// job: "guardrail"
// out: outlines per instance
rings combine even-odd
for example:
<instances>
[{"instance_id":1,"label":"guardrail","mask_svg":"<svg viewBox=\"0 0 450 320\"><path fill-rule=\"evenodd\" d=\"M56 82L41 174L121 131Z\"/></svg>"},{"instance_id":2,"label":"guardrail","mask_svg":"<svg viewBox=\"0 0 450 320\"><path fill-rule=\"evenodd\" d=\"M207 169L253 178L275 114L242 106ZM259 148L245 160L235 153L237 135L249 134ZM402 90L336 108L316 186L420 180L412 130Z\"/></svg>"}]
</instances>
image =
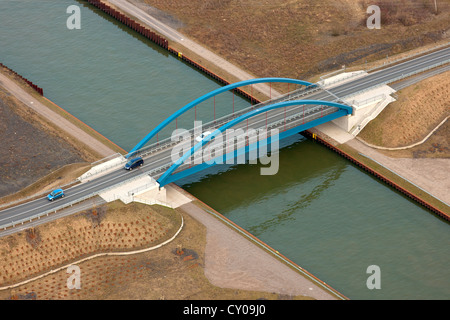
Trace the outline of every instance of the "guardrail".
<instances>
[{"instance_id":1,"label":"guardrail","mask_svg":"<svg viewBox=\"0 0 450 320\"><path fill-rule=\"evenodd\" d=\"M429 77L437 75L445 72L450 70L450 65L447 66L443 67L442 67L433 71L429 73L427 73L420 77L414 78L415 79L411 82L404 82L404 83L400 85L397 85L393 88L398 91L399 91L406 87L410 86L412 84L416 83Z\"/></svg>"},{"instance_id":2,"label":"guardrail","mask_svg":"<svg viewBox=\"0 0 450 320\"><path fill-rule=\"evenodd\" d=\"M378 69L382 68L404 61L411 59L417 56L422 55L427 53L450 45L450 43L446 43L427 49L423 50L419 52L400 58L378 65L368 69L364 69L365 72L367 72L365 75L369 72ZM346 67L344 66L340 69L336 70L324 75L319 77L325 86L325 80L335 75L346 71ZM342 81L347 80L354 77L363 75L363 73L356 73L355 75L353 70L352 74L346 77L338 79L332 82L326 83L326 86L332 85Z\"/></svg>"},{"instance_id":3,"label":"guardrail","mask_svg":"<svg viewBox=\"0 0 450 320\"><path fill-rule=\"evenodd\" d=\"M267 127L262 127L256 128L257 131L264 130L268 128L272 128L281 124L286 124L286 125L294 119L299 119L310 114L319 110L328 114L326 110L331 110L335 111L335 107L321 106L317 106L315 107L310 107L301 112L295 114L280 120L273 122L268 123ZM161 144L155 147L153 143L153 149L148 150L144 150L144 152L139 152L135 153L135 155L139 154L140 156L144 156L161 151L169 147L172 147L181 142L177 141L173 141L168 138L166 138ZM208 123L206 126L208 128L204 130L209 130L213 131L217 128L223 123L217 120L214 127L208 127ZM299 97L295 94L292 94L288 97L292 99ZM189 130L190 136L192 136L195 134L193 133L194 129ZM252 107L255 108L260 107L259 104ZM225 123L229 120L227 119L222 122ZM163 168L167 168L171 166L169 165ZM242 111L243 114L248 111ZM214 122L210 122L211 125ZM337 101L336 99L332 101Z\"/></svg>"},{"instance_id":4,"label":"guardrail","mask_svg":"<svg viewBox=\"0 0 450 320\"><path fill-rule=\"evenodd\" d=\"M0 209L15 205L22 202L26 202L32 199L36 199L47 196L51 191L55 189L54 187L53 189L49 189L33 195L21 198L20 199L5 203L0 205ZM62 185L58 187L63 189L67 187L78 183L78 181L77 180L73 180L73 181L63 185Z\"/></svg>"},{"instance_id":5,"label":"guardrail","mask_svg":"<svg viewBox=\"0 0 450 320\"><path fill-rule=\"evenodd\" d=\"M371 68L366 70L368 72L378 69L383 68L390 65L395 64L402 61L408 60L414 57L425 54L432 51L449 46L450 46L450 42L443 44L435 46L431 48L420 51L421 52L414 53L405 57L399 58L388 62L381 65L375 66Z\"/></svg>"},{"instance_id":6,"label":"guardrail","mask_svg":"<svg viewBox=\"0 0 450 320\"><path fill-rule=\"evenodd\" d=\"M288 117L287 118L272 122L266 127L264 126L254 129L259 136L259 132L266 132L266 135L257 142L270 138L272 136L272 132L268 130L283 126L283 131L297 127L304 123L304 117L309 117L308 122L336 112L338 109L337 107L323 106L317 107L309 108L308 112L297 113ZM214 149L217 150L222 149L222 152L214 155L214 159L225 156L227 152L226 148L231 141L234 144L235 139L243 138L241 136L247 137L245 133L243 135L234 137L234 136L230 139L221 142L214 145ZM184 163L173 173L177 173L193 166L191 164L198 154L203 152L203 149L199 149L189 158L191 163ZM250 141L245 143L247 147L251 142ZM251 141L253 145L258 141ZM170 168L171 164L166 166ZM196 166L198 163L194 163Z\"/></svg>"},{"instance_id":7,"label":"guardrail","mask_svg":"<svg viewBox=\"0 0 450 320\"><path fill-rule=\"evenodd\" d=\"M426 71L446 64L450 62L450 58L441 62L420 69L406 74L401 74L403 75L382 82L359 91L353 93L342 97L342 99L346 98L347 97L355 96L362 93L372 89L375 88L404 79L409 77Z\"/></svg>"},{"instance_id":8,"label":"guardrail","mask_svg":"<svg viewBox=\"0 0 450 320\"><path fill-rule=\"evenodd\" d=\"M46 215L47 216L51 213L58 211L84 201L105 191L129 182L144 175L152 173L159 177L159 173L165 169L169 168L171 165L170 163L148 171L142 174L126 180L116 185L99 190L67 204L62 205L55 208L30 217L2 225L0 228L5 230L10 227L15 227L16 225L25 223L34 220ZM271 103L276 103L273 101L283 101L283 99L287 100L310 94L312 91L301 89L274 99L246 108L231 116L226 116L210 122L216 125L220 119L220 121L234 117L241 113L243 114L252 109ZM377 84L341 98L343 98L356 95L374 88L406 78L411 76L440 66L449 63L450 59L446 60L421 69L420 69ZM146 148L148 155L162 149L158 142ZM40 195L36 195L21 199L11 203L1 205L0 207L4 207L16 203L24 201L30 198L36 198ZM161 145L173 145L179 143L170 140L170 138L165 138L166 142ZM328 114L333 113L332 109L328 107L321 109ZM282 123L287 126L287 121L283 119L277 122L278 126ZM300 119L300 114L290 116L290 121L296 117ZM292 121L288 126L293 127ZM300 95L294 93L298 91ZM192 128L189 132L194 131ZM155 144L158 148L154 148ZM316 88L314 90L321 90Z\"/></svg>"},{"instance_id":9,"label":"guardrail","mask_svg":"<svg viewBox=\"0 0 450 320\"><path fill-rule=\"evenodd\" d=\"M56 188L52 188L30 196L25 197L9 202L1 204L0 205L0 209L4 208L23 202L25 202L32 199L37 199L45 196L53 190ZM118 153L111 155L99 160L92 163L91 162L91 167L93 167L98 163L106 162L106 159L109 159L113 157L123 156L119 153ZM80 182L79 178L58 187L64 189L68 187L79 183ZM104 171L109 169L115 165L112 165L112 166L100 171L96 172L96 174Z\"/></svg>"},{"instance_id":10,"label":"guardrail","mask_svg":"<svg viewBox=\"0 0 450 320\"><path fill-rule=\"evenodd\" d=\"M167 169L173 164L170 162L163 165L144 172L129 179L127 179L113 186L103 188L95 192L93 192L81 198L62 205L52 209L46 210L40 213L27 218L11 222L0 226L0 229L5 230L10 227L14 227L17 225L22 225L27 222L32 222L32 221L56 212L82 202L108 190L112 189L140 178L146 175L150 175L155 180ZM314 119L334 112L337 108L333 107L322 106L318 107L314 107L306 109L304 114L302 113L297 113L286 118L269 124L268 127L260 127L256 129L258 133L263 130L267 130L267 128L272 128L283 125L287 129L298 126L300 121L303 121L303 115L307 116L312 113L316 112L320 109L321 113L317 113ZM182 166L176 172L182 171L188 165ZM269 133L266 138L270 137Z\"/></svg>"}]
</instances>

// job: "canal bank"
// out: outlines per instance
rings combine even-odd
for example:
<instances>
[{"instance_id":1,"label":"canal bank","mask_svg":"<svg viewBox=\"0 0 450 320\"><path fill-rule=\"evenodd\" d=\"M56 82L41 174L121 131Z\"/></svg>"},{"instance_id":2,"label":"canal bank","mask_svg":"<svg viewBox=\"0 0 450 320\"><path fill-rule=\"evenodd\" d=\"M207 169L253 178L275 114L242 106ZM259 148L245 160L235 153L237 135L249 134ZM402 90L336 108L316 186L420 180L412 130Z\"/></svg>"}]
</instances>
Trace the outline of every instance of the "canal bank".
<instances>
[{"instance_id":1,"label":"canal bank","mask_svg":"<svg viewBox=\"0 0 450 320\"><path fill-rule=\"evenodd\" d=\"M215 68L225 75L230 74L239 80L244 80L253 77L244 71L235 66L221 60L215 54L191 41L171 28L134 5L128 2L120 0L109 0L104 2L97 0L86 0L91 4L128 26L137 32L145 35L148 33L140 24L144 24L148 27L157 28L160 33L167 37L173 42L175 42L189 50L196 48L192 52L197 55L201 53L200 59L204 59L210 62L216 62ZM406 180L399 176L392 176L393 181L391 181L368 166L367 161L365 165L363 160L356 160L357 157L352 157L337 147L333 149L348 159L353 159L357 165L363 168L382 180L408 196L438 215L448 221L449 217L449 209L448 205L432 195L432 191L423 193L412 184L407 180L414 182L418 175L413 172L405 172L405 176ZM190 58L181 52L171 46L168 40L164 38L155 42L171 53L222 84L229 84L230 82L220 75L210 70L206 67ZM237 92L247 99L252 103L260 103L262 98L258 98L248 93L238 89ZM363 151L362 147L352 142L346 143L346 146L359 153ZM328 136L323 132L316 128L314 132L322 142L325 137L334 140L332 136ZM269 95L266 87L260 91L268 98ZM272 93L271 91L270 96L276 96L277 92ZM306 135L312 136L311 129ZM442 186L440 189L444 190L446 186ZM413 194L419 192L421 196ZM153 24L148 22L153 20ZM328 135L331 131L327 130Z\"/></svg>"}]
</instances>

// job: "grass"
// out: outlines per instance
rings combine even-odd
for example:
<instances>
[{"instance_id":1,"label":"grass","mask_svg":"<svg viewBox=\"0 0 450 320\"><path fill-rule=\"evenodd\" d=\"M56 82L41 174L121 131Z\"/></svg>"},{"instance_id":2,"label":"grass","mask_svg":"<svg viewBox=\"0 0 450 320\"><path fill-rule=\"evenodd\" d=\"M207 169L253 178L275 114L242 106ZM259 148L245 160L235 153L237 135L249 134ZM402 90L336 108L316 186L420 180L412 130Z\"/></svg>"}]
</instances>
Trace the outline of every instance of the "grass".
<instances>
[{"instance_id":1,"label":"grass","mask_svg":"<svg viewBox=\"0 0 450 320\"><path fill-rule=\"evenodd\" d=\"M32 292L40 299L87 299L110 298L165 299L254 299L260 298L275 299L280 298L277 294L218 288L211 285L204 275L203 268L203 251L206 244L204 227L186 215L186 226L176 240L177 246L198 252L200 257L190 260L181 259L168 246L156 251L131 257L114 257L100 258L80 264L87 279L85 286L82 291L68 291L64 285L67 278L65 270L13 290L0 292L0 297L5 298L16 297L21 298ZM122 250L129 240L139 241L135 234L131 235L128 224L135 224L138 220L129 220L139 214L143 208L126 207L114 202L108 208L108 214L112 212L117 213L109 218L110 229L101 236L102 226L91 221L86 225L85 217L71 217L72 221L63 220L51 231L44 229L50 226L42 226L40 248L43 254L52 255L47 262L41 262L44 269L59 263L63 264L91 253L87 251L73 251L65 243L69 241L77 246L90 245L101 250ZM239 51L236 58L228 56L238 50L235 46L220 45L219 51L239 65L244 66L258 76L275 75L295 77L300 74L307 75L314 71L314 62L304 57L317 51L317 45L313 44L310 48L305 48L306 53L300 51L304 46L304 42L312 40L312 15L308 12L307 24L294 24L289 30L288 37L296 45L291 48L281 45L281 49L265 46L263 42L248 40L243 42L252 50L248 51ZM1 276L5 276L5 271L10 270L9 281L18 281L39 273L40 261L33 265L34 254L29 254L33 249L25 243L27 234L21 233L1 240L3 260ZM392 180L426 200L428 196L390 172L372 161L359 155L357 151L345 146L338 146L342 149ZM214 15L219 9L227 13L226 1L220 2L221 8L217 7L218 2L206 1L200 8L203 13L208 11ZM346 37L348 30L334 27L321 36L320 42L332 38L341 39ZM166 217L174 212L161 207L152 207L152 213L161 215L165 225L176 224L177 220ZM82 125L68 114L47 100L48 106L78 125ZM203 64L185 48L172 44L177 50L185 53L194 60ZM199 33L213 30L210 34L203 34L213 40L215 26L208 28L199 28ZM292 3L291 12L292 16L298 18L295 10L301 8L302 2ZM204 66L223 77L223 72L205 62ZM214 51L220 41L209 42ZM428 202L439 208L442 203L435 203L431 197ZM321 18L331 15L327 13L315 13ZM357 39L350 39L349 47L353 47ZM258 33L259 39L271 41L270 37L265 38ZM340 52L330 48L326 54ZM224 77L233 82L233 76L229 74ZM273 10L278 9L275 5L264 7ZM215 22L207 15L203 15L205 20ZM254 16L265 17L259 10ZM245 34L249 37L254 35L248 29ZM149 239L140 238L141 246ZM191 22L199 21L197 16L193 16ZM36 93L30 92L38 99L43 99ZM202 35L198 34L194 36L201 41ZM272 28L277 28L277 23L271 23ZM255 56L253 51L258 50L262 51ZM189 16L189 10L185 10L185 17ZM411 24L411 20L402 20L407 24ZM96 134L88 127L83 129ZM240 27L232 24L234 31ZM307 63L311 65L311 70L301 69L309 67ZM145 212L139 221L144 221ZM169 237L168 233L159 238ZM146 1L154 4L159 1ZM95 232L100 236L92 237ZM300 300L305 297L293 297ZM275 57L268 61L267 57ZM103 140L107 145L110 141Z\"/></svg>"},{"instance_id":2,"label":"grass","mask_svg":"<svg viewBox=\"0 0 450 320\"><path fill-rule=\"evenodd\" d=\"M432 77L431 77L397 92L398 99L390 104L381 112L379 116L369 123L361 132L360 137L370 143L386 147L401 147L410 145L421 140L440 123L446 116L450 115L448 96L450 92L448 88L450 84L449 71Z\"/></svg>"}]
</instances>

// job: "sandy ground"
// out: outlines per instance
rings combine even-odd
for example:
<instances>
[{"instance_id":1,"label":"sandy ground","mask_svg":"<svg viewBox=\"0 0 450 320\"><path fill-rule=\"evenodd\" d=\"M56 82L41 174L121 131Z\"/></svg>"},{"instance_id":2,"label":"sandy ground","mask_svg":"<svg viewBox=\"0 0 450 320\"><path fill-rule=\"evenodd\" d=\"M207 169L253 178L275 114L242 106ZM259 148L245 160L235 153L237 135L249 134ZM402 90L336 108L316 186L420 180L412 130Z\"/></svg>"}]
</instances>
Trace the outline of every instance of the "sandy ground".
<instances>
[{"instance_id":1,"label":"sandy ground","mask_svg":"<svg viewBox=\"0 0 450 320\"><path fill-rule=\"evenodd\" d=\"M279 261L259 247L218 220L193 203L189 203L179 207L207 227L207 245L205 251L205 274L212 284L221 287L249 290L274 292L291 296L304 295L320 300L334 300L336 297Z\"/></svg>"}]
</instances>

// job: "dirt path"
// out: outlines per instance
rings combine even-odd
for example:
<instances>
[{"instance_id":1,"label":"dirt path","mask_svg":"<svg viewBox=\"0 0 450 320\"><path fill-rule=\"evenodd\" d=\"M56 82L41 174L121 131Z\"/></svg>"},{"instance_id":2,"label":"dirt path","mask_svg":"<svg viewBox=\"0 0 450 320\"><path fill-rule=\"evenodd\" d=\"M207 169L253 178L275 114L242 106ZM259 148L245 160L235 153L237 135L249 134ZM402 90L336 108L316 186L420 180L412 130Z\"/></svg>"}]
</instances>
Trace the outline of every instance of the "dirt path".
<instances>
[{"instance_id":1,"label":"dirt path","mask_svg":"<svg viewBox=\"0 0 450 320\"><path fill-rule=\"evenodd\" d=\"M3 74L0 73L0 86L4 87L8 91L27 106L34 110L39 114L53 123L58 127L69 134L70 136L78 138L82 142L83 142L104 157L117 153L106 146L58 114L51 110L27 92L13 81Z\"/></svg>"},{"instance_id":2,"label":"dirt path","mask_svg":"<svg viewBox=\"0 0 450 320\"><path fill-rule=\"evenodd\" d=\"M291 296L304 295L320 300L335 300L336 297L290 268L259 247L218 220L193 203L189 203L179 207L207 227L207 245L205 249L205 275L213 285L221 287L248 290L274 292Z\"/></svg>"}]
</instances>

